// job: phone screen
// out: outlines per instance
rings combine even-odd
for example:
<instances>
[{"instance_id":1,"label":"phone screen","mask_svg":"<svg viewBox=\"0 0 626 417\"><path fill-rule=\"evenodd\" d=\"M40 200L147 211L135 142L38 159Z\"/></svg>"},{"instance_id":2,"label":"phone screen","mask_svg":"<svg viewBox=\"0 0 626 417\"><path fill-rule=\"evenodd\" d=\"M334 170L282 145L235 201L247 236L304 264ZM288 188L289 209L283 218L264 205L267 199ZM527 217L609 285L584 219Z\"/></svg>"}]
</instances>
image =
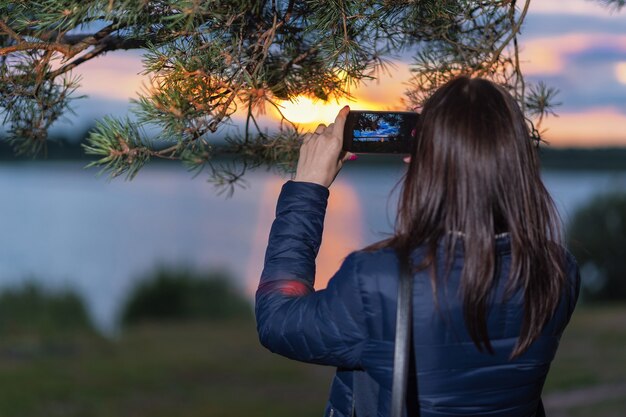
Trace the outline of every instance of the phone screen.
<instances>
[{"instance_id":1,"label":"phone screen","mask_svg":"<svg viewBox=\"0 0 626 417\"><path fill-rule=\"evenodd\" d=\"M347 119L344 134L344 148L353 152L392 153L409 153L411 142L419 113L406 112L360 111L351 111Z\"/></svg>"}]
</instances>

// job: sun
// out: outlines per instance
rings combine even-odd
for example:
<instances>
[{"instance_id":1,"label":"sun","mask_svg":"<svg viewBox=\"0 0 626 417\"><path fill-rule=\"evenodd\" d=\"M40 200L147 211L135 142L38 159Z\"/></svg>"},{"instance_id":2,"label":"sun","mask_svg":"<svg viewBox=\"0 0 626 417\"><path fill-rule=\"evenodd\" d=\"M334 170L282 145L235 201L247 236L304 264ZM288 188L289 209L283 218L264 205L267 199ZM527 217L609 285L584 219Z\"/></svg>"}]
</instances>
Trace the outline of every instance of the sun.
<instances>
[{"instance_id":1,"label":"sun","mask_svg":"<svg viewBox=\"0 0 626 417\"><path fill-rule=\"evenodd\" d=\"M288 100L280 102L280 110L287 119L294 123L304 125L309 125L323 123L327 124L332 122L343 105L332 102L324 102L320 100L314 100L305 96L299 96L290 101Z\"/></svg>"},{"instance_id":2,"label":"sun","mask_svg":"<svg viewBox=\"0 0 626 417\"><path fill-rule=\"evenodd\" d=\"M278 104L282 113L287 119L305 130L314 128L321 123L328 125L334 121L338 113L343 106L349 105L352 110L379 110L380 106L360 99L339 101L333 100L326 102L305 96L298 96L293 99L281 101ZM275 110L275 117L280 118L279 112Z\"/></svg>"}]
</instances>

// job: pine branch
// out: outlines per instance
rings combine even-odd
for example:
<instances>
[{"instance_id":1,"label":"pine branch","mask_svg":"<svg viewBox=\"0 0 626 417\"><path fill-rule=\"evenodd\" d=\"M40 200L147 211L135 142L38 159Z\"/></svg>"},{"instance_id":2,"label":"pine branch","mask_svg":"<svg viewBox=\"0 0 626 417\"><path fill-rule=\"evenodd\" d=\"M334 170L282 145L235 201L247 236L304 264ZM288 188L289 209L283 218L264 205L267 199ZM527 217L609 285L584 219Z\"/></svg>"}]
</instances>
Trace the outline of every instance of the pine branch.
<instances>
[{"instance_id":1,"label":"pine branch","mask_svg":"<svg viewBox=\"0 0 626 417\"><path fill-rule=\"evenodd\" d=\"M90 140L88 144L83 144L86 154L101 156L100 160L92 162L86 166L87 168L97 166L104 167L98 175L108 171L112 179L125 173L128 180L134 178L140 169L150 158L153 153L145 136L136 125L128 120L120 121L106 116L103 121L99 121L90 135Z\"/></svg>"},{"instance_id":2,"label":"pine branch","mask_svg":"<svg viewBox=\"0 0 626 417\"><path fill-rule=\"evenodd\" d=\"M324 100L348 97L352 86L376 78L396 52L411 50L414 54L413 75L405 101L408 107L419 107L434 90L459 73L489 77L513 93L527 114L533 136L540 140L540 125L544 117L554 114L556 90L541 83L527 86L519 59L519 37L531 0L525 0L520 11L515 1L425 0L336 0L320 2L223 0L207 2L182 0L137 2L126 0L22 0L0 3L0 108L11 131L11 142L18 153L35 154L45 149L48 128L70 108L79 81L71 76L73 69L110 51L140 48L144 53L144 74L150 79L137 99L131 100L132 118L104 118L91 133L84 148L87 153L101 157L89 166L99 166L113 177L124 175L131 180L151 158L180 160L196 173L208 168L210 181L230 193L242 181L246 170L267 166L285 173L294 169L301 132L280 112L279 102L304 95ZM228 137L228 147L216 148L211 143L239 108L245 110L245 124L242 136ZM269 107L279 111L280 130L270 133L262 131L256 118ZM222 166L213 161L218 153L231 155L238 163ZM625 4L623 0L599 0L617 10ZM147 125L161 132L149 141L144 132Z\"/></svg>"},{"instance_id":3,"label":"pine branch","mask_svg":"<svg viewBox=\"0 0 626 417\"><path fill-rule=\"evenodd\" d=\"M38 50L53 51L59 52L66 56L72 56L72 50L71 46L65 44L55 43L33 42L21 42L18 44L12 45L0 48L0 55L7 55L15 52L24 51Z\"/></svg>"},{"instance_id":4,"label":"pine branch","mask_svg":"<svg viewBox=\"0 0 626 417\"><path fill-rule=\"evenodd\" d=\"M0 29L3 33L7 35L13 39L18 42L24 42L24 40L22 36L18 34L9 27L4 21L0 19Z\"/></svg>"}]
</instances>

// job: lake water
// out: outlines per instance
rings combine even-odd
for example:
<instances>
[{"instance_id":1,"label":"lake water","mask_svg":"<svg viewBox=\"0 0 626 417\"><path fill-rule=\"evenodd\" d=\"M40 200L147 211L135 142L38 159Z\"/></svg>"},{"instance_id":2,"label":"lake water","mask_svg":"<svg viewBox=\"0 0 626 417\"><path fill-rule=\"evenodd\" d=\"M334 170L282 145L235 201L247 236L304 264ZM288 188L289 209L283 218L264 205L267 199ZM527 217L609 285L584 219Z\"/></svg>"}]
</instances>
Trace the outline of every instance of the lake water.
<instances>
[{"instance_id":1,"label":"lake water","mask_svg":"<svg viewBox=\"0 0 626 417\"><path fill-rule=\"evenodd\" d=\"M52 289L70 286L83 296L97 325L106 332L115 330L116 315L132 287L158 265L188 265L199 269L220 268L230 271L243 291L252 298L262 268L266 244L280 188L287 179L264 171L247 173L248 189L236 189L232 199L217 195L212 185L203 180L202 174L194 179L179 165L154 165L146 167L131 183L120 179L107 182L104 177L96 178L94 170L83 170L84 163L33 162L29 163L4 163L0 167L0 190L2 194L0 213L0 286L4 287L32 279ZM364 167L356 162L345 166L332 186L322 245L318 258L316 287L322 289L348 253L387 236L392 230L399 186L392 194L392 188L402 175L405 166L401 163L393 167ZM615 190L626 191L626 172L544 171L543 178L566 222L576 209L599 193Z\"/></svg>"}]
</instances>

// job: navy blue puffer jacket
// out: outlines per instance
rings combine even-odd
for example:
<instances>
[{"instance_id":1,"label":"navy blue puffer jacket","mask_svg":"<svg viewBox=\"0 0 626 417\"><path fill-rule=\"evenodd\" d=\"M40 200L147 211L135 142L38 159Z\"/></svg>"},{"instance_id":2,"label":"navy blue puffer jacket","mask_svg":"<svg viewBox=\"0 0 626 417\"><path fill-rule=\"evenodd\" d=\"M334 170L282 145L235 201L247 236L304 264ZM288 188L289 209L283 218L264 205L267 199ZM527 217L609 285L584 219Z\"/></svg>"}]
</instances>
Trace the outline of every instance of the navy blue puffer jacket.
<instances>
[{"instance_id":1,"label":"navy blue puffer jacket","mask_svg":"<svg viewBox=\"0 0 626 417\"><path fill-rule=\"evenodd\" d=\"M314 291L315 259L320 246L329 189L320 185L306 182L286 181L277 202L276 217L271 230L255 306L258 333L261 343L271 351L296 360L337 367L324 416L341 417L388 417L390 408L395 330L396 303L399 268L398 259L393 249L382 249L374 252L356 251L347 256L324 290ZM501 261L501 274L488 315L488 330L495 354L481 353L474 345L464 325L461 301L457 295L462 264L462 245L456 252L452 274L447 284L439 286L439 309L435 308L428 271L414 274L413 332L418 391L406 394L420 406L420 417L458 416L531 417L537 412L543 385L551 362L554 358L563 329L569 320L577 300L580 280L576 260L567 252L569 285L554 315L539 337L523 355L512 361L508 359L518 337L523 316L523 293L517 293L505 302L501 301L510 262L510 237L505 235L496 239L497 256ZM418 247L412 255L414 264L419 263L425 251ZM437 255L438 271L443 267L443 256Z\"/></svg>"}]
</instances>

